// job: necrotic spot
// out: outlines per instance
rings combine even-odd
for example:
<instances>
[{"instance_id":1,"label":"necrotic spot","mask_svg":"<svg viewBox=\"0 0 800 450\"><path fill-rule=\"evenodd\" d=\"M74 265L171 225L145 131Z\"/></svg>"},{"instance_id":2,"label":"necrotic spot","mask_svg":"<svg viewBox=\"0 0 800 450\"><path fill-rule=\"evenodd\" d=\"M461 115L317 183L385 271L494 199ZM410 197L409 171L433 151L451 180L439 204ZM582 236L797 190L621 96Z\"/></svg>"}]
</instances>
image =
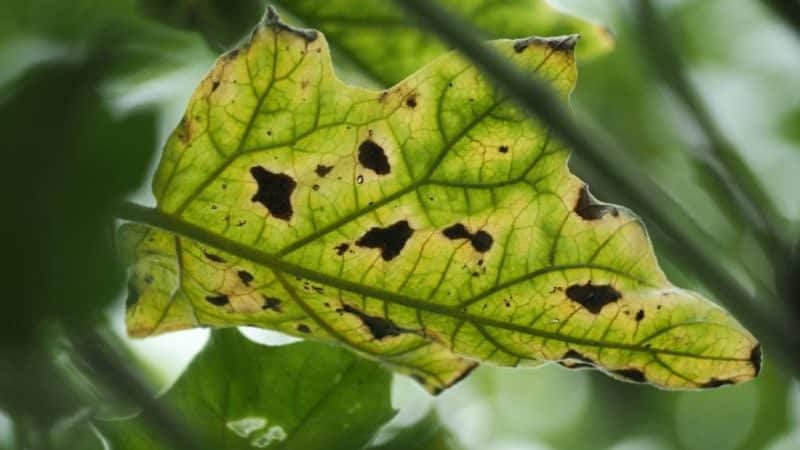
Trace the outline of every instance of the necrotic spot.
<instances>
[{"instance_id":1,"label":"necrotic spot","mask_svg":"<svg viewBox=\"0 0 800 450\"><path fill-rule=\"evenodd\" d=\"M384 175L390 173L391 169L386 155L382 147L381 147L373 141L368 139L363 142L359 145L358 159L361 165L368 169L372 170L379 175Z\"/></svg>"},{"instance_id":2,"label":"necrotic spot","mask_svg":"<svg viewBox=\"0 0 800 450\"><path fill-rule=\"evenodd\" d=\"M560 361L558 361L559 364L567 368L573 369L586 368L595 368L594 361L578 352L574 350L570 349L565 353Z\"/></svg>"},{"instance_id":3,"label":"necrotic spot","mask_svg":"<svg viewBox=\"0 0 800 450\"><path fill-rule=\"evenodd\" d=\"M126 307L129 308L133 306L138 302L140 295L138 291L132 283L128 283L128 294L126 298Z\"/></svg>"},{"instance_id":4,"label":"necrotic spot","mask_svg":"<svg viewBox=\"0 0 800 450\"><path fill-rule=\"evenodd\" d=\"M248 271L242 270L241 270L236 273L244 285L249 286L250 282L252 282L254 278L252 274L251 275Z\"/></svg>"},{"instance_id":5,"label":"necrotic spot","mask_svg":"<svg viewBox=\"0 0 800 450\"><path fill-rule=\"evenodd\" d=\"M726 385L734 384L734 382L730 380L711 378L709 381L699 386L702 388L715 388L720 387Z\"/></svg>"},{"instance_id":6,"label":"necrotic spot","mask_svg":"<svg viewBox=\"0 0 800 450\"><path fill-rule=\"evenodd\" d=\"M217 255L205 252L204 255L206 258L213 262L220 263L224 263L225 261L223 258Z\"/></svg>"},{"instance_id":7,"label":"necrotic spot","mask_svg":"<svg viewBox=\"0 0 800 450\"><path fill-rule=\"evenodd\" d=\"M277 218L288 221L291 217L293 213L291 202L291 195L296 186L296 182L292 178L285 174L277 174L269 171L260 166L255 166L250 169L251 174L258 184L258 191L252 196L251 201L261 203L267 208L271 215Z\"/></svg>"},{"instance_id":8,"label":"necrotic spot","mask_svg":"<svg viewBox=\"0 0 800 450\"><path fill-rule=\"evenodd\" d=\"M635 319L638 323L639 322L644 319L645 315L645 311L640 309L637 313L635 317Z\"/></svg>"},{"instance_id":9,"label":"necrotic spot","mask_svg":"<svg viewBox=\"0 0 800 450\"><path fill-rule=\"evenodd\" d=\"M221 295L213 295L207 296L205 297L206 301L207 301L213 305L218 306L224 306L228 304L229 304L229 300L228 296L220 294Z\"/></svg>"},{"instance_id":10,"label":"necrotic spot","mask_svg":"<svg viewBox=\"0 0 800 450\"><path fill-rule=\"evenodd\" d=\"M405 219L385 228L373 227L362 236L356 243L357 246L381 250L381 256L386 262L396 257L404 247L406 243L413 233L413 230Z\"/></svg>"},{"instance_id":11,"label":"necrotic spot","mask_svg":"<svg viewBox=\"0 0 800 450\"><path fill-rule=\"evenodd\" d=\"M461 223L458 223L446 228L442 231L445 237L452 240L461 239L468 239L475 250L482 253L488 251L491 247L493 243L493 239L491 235L484 230L480 230L473 234Z\"/></svg>"},{"instance_id":12,"label":"necrotic spot","mask_svg":"<svg viewBox=\"0 0 800 450\"><path fill-rule=\"evenodd\" d=\"M411 96L413 97L409 97L406 101L406 105L412 108L414 108L417 106L417 102L415 97Z\"/></svg>"},{"instance_id":13,"label":"necrotic spot","mask_svg":"<svg viewBox=\"0 0 800 450\"><path fill-rule=\"evenodd\" d=\"M349 244L345 243L341 243L334 248L338 256L342 256L349 248Z\"/></svg>"},{"instance_id":14,"label":"necrotic spot","mask_svg":"<svg viewBox=\"0 0 800 450\"><path fill-rule=\"evenodd\" d=\"M619 292L609 285L592 285L590 280L586 285L573 285L568 287L566 291L567 296L572 300L580 304L589 311L597 315L605 305L616 301L622 296Z\"/></svg>"},{"instance_id":15,"label":"necrotic spot","mask_svg":"<svg viewBox=\"0 0 800 450\"><path fill-rule=\"evenodd\" d=\"M358 309L347 304L343 304L341 310L344 312L357 316L368 329L371 335L376 339L381 340L386 337L399 335L407 331L407 330L401 328L391 321L385 318L376 316L371 316Z\"/></svg>"},{"instance_id":16,"label":"necrotic spot","mask_svg":"<svg viewBox=\"0 0 800 450\"><path fill-rule=\"evenodd\" d=\"M335 167L333 166L327 166L319 164L316 166L315 173L320 177L324 177Z\"/></svg>"},{"instance_id":17,"label":"necrotic spot","mask_svg":"<svg viewBox=\"0 0 800 450\"><path fill-rule=\"evenodd\" d=\"M507 146L504 145L499 147L499 152L504 154L508 152L509 150L508 146Z\"/></svg>"},{"instance_id":18,"label":"necrotic spot","mask_svg":"<svg viewBox=\"0 0 800 450\"><path fill-rule=\"evenodd\" d=\"M637 369L622 369L620 370L613 371L613 373L629 381L639 383L646 383L647 381L644 373Z\"/></svg>"},{"instance_id":19,"label":"necrotic spot","mask_svg":"<svg viewBox=\"0 0 800 450\"><path fill-rule=\"evenodd\" d=\"M754 368L755 375L759 375L762 365L762 352L761 345L757 344L752 351L749 359Z\"/></svg>"},{"instance_id":20,"label":"necrotic spot","mask_svg":"<svg viewBox=\"0 0 800 450\"><path fill-rule=\"evenodd\" d=\"M585 185L580 189L578 198L574 210L580 217L586 220L596 220L602 218L607 213L609 213L616 217L620 214L614 206L600 203L595 200Z\"/></svg>"},{"instance_id":21,"label":"necrotic spot","mask_svg":"<svg viewBox=\"0 0 800 450\"><path fill-rule=\"evenodd\" d=\"M307 325L303 324L298 324L296 328L297 330L298 331L304 333L310 333L311 330L310 329Z\"/></svg>"},{"instance_id":22,"label":"necrotic spot","mask_svg":"<svg viewBox=\"0 0 800 450\"><path fill-rule=\"evenodd\" d=\"M271 310L277 312L282 312L281 304L281 300L273 297L265 296L264 298L264 302L262 306L262 310Z\"/></svg>"}]
</instances>

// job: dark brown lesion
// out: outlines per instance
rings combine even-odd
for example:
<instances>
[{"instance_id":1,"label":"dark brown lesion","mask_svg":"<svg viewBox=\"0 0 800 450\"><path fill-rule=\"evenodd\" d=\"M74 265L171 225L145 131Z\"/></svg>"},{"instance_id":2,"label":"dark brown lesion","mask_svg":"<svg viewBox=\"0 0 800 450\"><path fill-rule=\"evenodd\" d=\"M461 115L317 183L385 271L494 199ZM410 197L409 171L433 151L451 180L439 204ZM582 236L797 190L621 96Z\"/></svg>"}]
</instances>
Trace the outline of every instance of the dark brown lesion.
<instances>
[{"instance_id":1,"label":"dark brown lesion","mask_svg":"<svg viewBox=\"0 0 800 450\"><path fill-rule=\"evenodd\" d=\"M632 369L625 369L615 370L611 372L613 374L628 381L636 383L647 383L646 375L640 370L630 368Z\"/></svg>"},{"instance_id":2,"label":"dark brown lesion","mask_svg":"<svg viewBox=\"0 0 800 450\"><path fill-rule=\"evenodd\" d=\"M645 313L643 309L640 309L637 313L635 317L635 319L637 322L641 322L645 317Z\"/></svg>"},{"instance_id":3,"label":"dark brown lesion","mask_svg":"<svg viewBox=\"0 0 800 450\"><path fill-rule=\"evenodd\" d=\"M580 353L574 350L570 349L562 356L561 360L557 361L561 366L571 369L597 369L596 365L594 361Z\"/></svg>"},{"instance_id":4,"label":"dark brown lesion","mask_svg":"<svg viewBox=\"0 0 800 450\"><path fill-rule=\"evenodd\" d=\"M315 173L320 177L324 177L333 170L334 166L328 166L326 165L318 164L315 169Z\"/></svg>"},{"instance_id":5,"label":"dark brown lesion","mask_svg":"<svg viewBox=\"0 0 800 450\"><path fill-rule=\"evenodd\" d=\"M566 294L568 298L578 303L590 312L594 314L598 314L604 306L617 301L621 298L621 293L609 285L593 285L590 279L586 284L582 285L577 284L569 286L566 290Z\"/></svg>"},{"instance_id":6,"label":"dark brown lesion","mask_svg":"<svg viewBox=\"0 0 800 450\"><path fill-rule=\"evenodd\" d=\"M391 167L385 152L382 147L370 139L367 139L360 144L358 148L358 162L364 167L373 171L379 175L385 175L391 173Z\"/></svg>"},{"instance_id":7,"label":"dark brown lesion","mask_svg":"<svg viewBox=\"0 0 800 450\"><path fill-rule=\"evenodd\" d=\"M396 336L410 331L400 327L390 320L383 317L370 315L344 302L337 312L342 312L354 315L360 319L374 339L381 340L387 337Z\"/></svg>"},{"instance_id":8,"label":"dark brown lesion","mask_svg":"<svg viewBox=\"0 0 800 450\"><path fill-rule=\"evenodd\" d=\"M297 185L293 178L283 173L275 173L268 170L261 166L255 166L250 169L250 173L258 184L258 191L252 196L251 201L260 203L265 206L272 216L286 221L290 220L293 214L293 210L291 202L291 196Z\"/></svg>"},{"instance_id":9,"label":"dark brown lesion","mask_svg":"<svg viewBox=\"0 0 800 450\"><path fill-rule=\"evenodd\" d=\"M619 217L619 212L617 208L612 205L600 203L595 199L589 191L587 186L583 185L579 191L578 199L574 208L575 213L585 220L596 220L600 219L606 214L610 214L615 217Z\"/></svg>"},{"instance_id":10,"label":"dark brown lesion","mask_svg":"<svg viewBox=\"0 0 800 450\"><path fill-rule=\"evenodd\" d=\"M280 17L276 10L270 5L268 6L263 21L264 25L273 27L279 30L283 30L294 34L302 38L308 43L315 41L318 36L318 31L311 29L304 29L291 26L281 21Z\"/></svg>"},{"instance_id":11,"label":"dark brown lesion","mask_svg":"<svg viewBox=\"0 0 800 450\"><path fill-rule=\"evenodd\" d=\"M230 303L227 295L220 294L216 295L209 295L205 297L206 301L211 304L215 306L222 307L227 305Z\"/></svg>"},{"instance_id":12,"label":"dark brown lesion","mask_svg":"<svg viewBox=\"0 0 800 450\"><path fill-rule=\"evenodd\" d=\"M472 233L461 223L457 223L449 227L445 228L442 232L444 236L451 240L464 239L469 240L474 249L479 252L484 253L491 249L493 242L492 236L486 231L482 230Z\"/></svg>"},{"instance_id":13,"label":"dark brown lesion","mask_svg":"<svg viewBox=\"0 0 800 450\"><path fill-rule=\"evenodd\" d=\"M756 346L752 349L751 354L749 359L754 369L754 376L756 376L760 373L762 365L762 349L760 344L756 344Z\"/></svg>"},{"instance_id":14,"label":"dark brown lesion","mask_svg":"<svg viewBox=\"0 0 800 450\"><path fill-rule=\"evenodd\" d=\"M514 42L513 47L516 53L521 53L531 45L544 45L555 51L569 52L573 51L579 38L577 34L570 35L547 37L532 36L527 38L519 39Z\"/></svg>"},{"instance_id":15,"label":"dark brown lesion","mask_svg":"<svg viewBox=\"0 0 800 450\"><path fill-rule=\"evenodd\" d=\"M301 323L296 326L296 330L299 332L306 334L310 334L311 333L311 329L307 326L309 325L303 324Z\"/></svg>"},{"instance_id":16,"label":"dark brown lesion","mask_svg":"<svg viewBox=\"0 0 800 450\"><path fill-rule=\"evenodd\" d=\"M360 247L376 249L380 249L382 258L386 261L390 261L399 255L406 243L414 233L407 220L402 220L384 228L374 227L367 231L355 244Z\"/></svg>"},{"instance_id":17,"label":"dark brown lesion","mask_svg":"<svg viewBox=\"0 0 800 450\"><path fill-rule=\"evenodd\" d=\"M282 312L282 305L281 307L282 301L274 297L264 296L264 301L262 305L262 310L270 310L278 313Z\"/></svg>"},{"instance_id":18,"label":"dark brown lesion","mask_svg":"<svg viewBox=\"0 0 800 450\"><path fill-rule=\"evenodd\" d=\"M716 388L727 385L735 384L735 382L731 380L712 378L707 382L702 384L698 387L706 389Z\"/></svg>"},{"instance_id":19,"label":"dark brown lesion","mask_svg":"<svg viewBox=\"0 0 800 450\"><path fill-rule=\"evenodd\" d=\"M247 271L245 270L239 270L238 272L237 270L237 275L242 283L246 286L249 286L250 284L254 279L253 275Z\"/></svg>"}]
</instances>

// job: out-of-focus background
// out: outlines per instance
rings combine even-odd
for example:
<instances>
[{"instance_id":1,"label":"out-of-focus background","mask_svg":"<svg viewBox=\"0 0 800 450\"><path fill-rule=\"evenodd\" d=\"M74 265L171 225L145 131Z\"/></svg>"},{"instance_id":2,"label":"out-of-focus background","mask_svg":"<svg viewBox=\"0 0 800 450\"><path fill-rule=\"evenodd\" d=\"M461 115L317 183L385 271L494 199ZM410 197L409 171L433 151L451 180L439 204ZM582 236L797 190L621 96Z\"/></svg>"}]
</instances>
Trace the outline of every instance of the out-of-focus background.
<instances>
[{"instance_id":1,"label":"out-of-focus background","mask_svg":"<svg viewBox=\"0 0 800 450\"><path fill-rule=\"evenodd\" d=\"M206 330L183 331L143 340L128 340L123 325L124 293L115 293L120 284L95 271L86 279L92 256L64 265L77 246L95 246L97 235L114 231L76 219L60 226L40 225L41 209L62 208L98 203L111 207L115 193L152 206L149 179L164 139L179 120L191 92L217 56L230 45L228 23L255 23L260 16L235 17L236 1L227 2L211 23L204 12L189 20L172 20L147 0L148 8L128 0L0 1L0 105L5 153L3 191L7 237L35 229L36 237L12 243L4 276L3 345L13 347L38 312L36 305L16 303L19 288L29 294L41 290L49 277L64 278L65 292L54 309L65 314L82 314L72 301L101 284L116 301L100 305L123 342L162 390L172 383L209 337ZM433 399L405 377L394 377L393 402L401 411L382 434L420 419L434 408L461 448L501 450L588 449L641 450L725 450L748 449L791 450L800 448L800 383L765 351L764 373L748 384L701 392L669 392L617 382L598 373L567 371L553 365L529 371L484 367L441 396ZM796 242L800 214L800 34L761 2L752 0L667 0L655 2L687 67L688 74L720 128L768 191ZM708 175L692 155L702 151L707 142L689 114L655 72L630 1L557 0L551 3L564 11L607 27L616 42L609 52L579 61L579 80L571 102L578 116L587 116L636 155L640 170L655 179L709 235L718 259L754 292L774 277L751 235L718 204ZM679 266L660 254L665 270L678 285L704 290L691 267ZM0 448L14 448L16 424L9 411L0 411ZM350 82L376 86L343 60L334 59L338 74ZM292 337L246 328L247 337L272 344L289 342ZM39 255L53 252L61 261L57 267L43 267L25 255L33 247ZM86 165L76 160L72 148L90 148L100 162ZM0 381L8 385L40 382L9 379L9 369L1 365ZM603 200L602 180L587 177ZM303 20L284 10L286 20L303 26ZM115 156L120 148L129 148L128 159ZM13 408L15 403L1 399L0 408ZM68 234L88 227L91 232ZM771 308L767 300L756 308Z\"/></svg>"}]
</instances>

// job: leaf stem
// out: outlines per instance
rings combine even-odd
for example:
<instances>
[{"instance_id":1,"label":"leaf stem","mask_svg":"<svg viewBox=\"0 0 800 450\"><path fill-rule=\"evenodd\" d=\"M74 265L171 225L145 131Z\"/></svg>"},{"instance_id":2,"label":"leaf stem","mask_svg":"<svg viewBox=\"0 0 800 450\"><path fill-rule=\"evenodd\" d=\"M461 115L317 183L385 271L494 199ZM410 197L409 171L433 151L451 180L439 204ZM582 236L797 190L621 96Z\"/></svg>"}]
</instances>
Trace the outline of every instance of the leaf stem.
<instances>
[{"instance_id":1,"label":"leaf stem","mask_svg":"<svg viewBox=\"0 0 800 450\"><path fill-rule=\"evenodd\" d=\"M186 450L200 450L206 448L189 430L185 424L169 410L156 398L155 394L138 375L123 359L117 352L104 334L95 330L86 331L69 329L68 334L73 344L76 352L101 377L104 384L122 398L142 407L141 418L172 448Z\"/></svg>"},{"instance_id":2,"label":"leaf stem","mask_svg":"<svg viewBox=\"0 0 800 450\"><path fill-rule=\"evenodd\" d=\"M605 177L609 184L618 186L633 202L638 211L662 229L683 250L675 253L681 263L694 269L718 298L723 299L733 314L766 338L787 365L800 375L800 365L794 353L798 343L791 330L795 329L794 318L787 324L779 324L767 319L756 306L756 301L744 287L709 254L703 250L703 246L685 225L682 209L650 179L645 176L620 147L602 134L596 133L588 126L579 124L561 100L540 80L523 73L504 58L488 47L478 38L479 34L472 27L437 4L428 0L394 0L405 10L444 41L457 49L468 58L525 110L539 119Z\"/></svg>"}]
</instances>

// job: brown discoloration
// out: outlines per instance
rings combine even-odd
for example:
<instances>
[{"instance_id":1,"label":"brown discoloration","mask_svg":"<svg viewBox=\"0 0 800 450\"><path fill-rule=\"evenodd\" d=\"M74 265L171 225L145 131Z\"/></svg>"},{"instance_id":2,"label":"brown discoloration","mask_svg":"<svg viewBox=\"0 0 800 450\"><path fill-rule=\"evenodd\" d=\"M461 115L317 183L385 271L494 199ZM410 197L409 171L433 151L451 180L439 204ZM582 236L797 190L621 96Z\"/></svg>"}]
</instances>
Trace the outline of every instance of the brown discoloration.
<instances>
[{"instance_id":1,"label":"brown discoloration","mask_svg":"<svg viewBox=\"0 0 800 450\"><path fill-rule=\"evenodd\" d=\"M212 305L220 307L225 306L229 304L229 299L227 295L220 294L216 295L210 295L205 297L206 301Z\"/></svg>"},{"instance_id":2,"label":"brown discoloration","mask_svg":"<svg viewBox=\"0 0 800 450\"><path fill-rule=\"evenodd\" d=\"M349 244L347 243L342 243L334 247L334 248L338 256L341 256L345 254L345 253L349 248Z\"/></svg>"},{"instance_id":3,"label":"brown discoloration","mask_svg":"<svg viewBox=\"0 0 800 450\"><path fill-rule=\"evenodd\" d=\"M392 321L382 317L369 315L362 311L348 304L342 304L342 306L338 311L354 315L360 319L374 339L381 340L387 337L396 336L409 331L398 326Z\"/></svg>"},{"instance_id":4,"label":"brown discoloration","mask_svg":"<svg viewBox=\"0 0 800 450\"><path fill-rule=\"evenodd\" d=\"M334 166L328 166L320 164L319 163L316 167L315 172L320 178L324 177L329 173L330 173Z\"/></svg>"},{"instance_id":5,"label":"brown discoloration","mask_svg":"<svg viewBox=\"0 0 800 450\"><path fill-rule=\"evenodd\" d=\"M371 170L379 175L385 175L391 173L391 167L387 157L383 148L369 138L360 144L358 150L358 162L364 167Z\"/></svg>"},{"instance_id":6,"label":"brown discoloration","mask_svg":"<svg viewBox=\"0 0 800 450\"><path fill-rule=\"evenodd\" d=\"M285 174L273 173L261 166L255 166L250 169L251 174L258 184L258 191L252 196L251 201L260 203L265 206L273 217L287 221L291 219L293 212L291 201L291 196L297 184L291 177Z\"/></svg>"},{"instance_id":7,"label":"brown discoloration","mask_svg":"<svg viewBox=\"0 0 800 450\"><path fill-rule=\"evenodd\" d=\"M381 256L385 261L389 261L398 256L408 240L412 235L414 231L406 220L401 220L385 228L373 227L368 231L355 243L357 246L381 250Z\"/></svg>"},{"instance_id":8,"label":"brown discoloration","mask_svg":"<svg viewBox=\"0 0 800 450\"><path fill-rule=\"evenodd\" d=\"M598 314L606 304L615 302L621 298L621 294L610 285L593 285L590 281L583 285L571 285L566 290L566 294L568 298L580 304L586 309L594 314Z\"/></svg>"},{"instance_id":9,"label":"brown discoloration","mask_svg":"<svg viewBox=\"0 0 800 450\"><path fill-rule=\"evenodd\" d=\"M612 371L612 373L626 380L636 383L646 383L647 380L643 372L637 369L621 369L619 370Z\"/></svg>"},{"instance_id":10,"label":"brown discoloration","mask_svg":"<svg viewBox=\"0 0 800 450\"><path fill-rule=\"evenodd\" d=\"M413 109L414 108L417 106L417 100L415 95L412 95L408 97L405 102L407 106Z\"/></svg>"},{"instance_id":11,"label":"brown discoloration","mask_svg":"<svg viewBox=\"0 0 800 450\"><path fill-rule=\"evenodd\" d=\"M277 312L282 312L282 306L281 308L282 301L278 299L273 297L265 296L264 298L264 302L262 306L262 310L271 310Z\"/></svg>"},{"instance_id":12,"label":"brown discoloration","mask_svg":"<svg viewBox=\"0 0 800 450\"><path fill-rule=\"evenodd\" d=\"M207 253L209 252L204 252L204 256L211 261L217 263L225 263L225 260L221 257L215 254Z\"/></svg>"},{"instance_id":13,"label":"brown discoloration","mask_svg":"<svg viewBox=\"0 0 800 450\"><path fill-rule=\"evenodd\" d=\"M492 236L487 232L483 230L480 230L474 233L470 233L466 226L460 223L458 223L446 228L441 232L450 240L465 239L469 240L474 249L479 252L484 253L491 249L493 242Z\"/></svg>"},{"instance_id":14,"label":"brown discoloration","mask_svg":"<svg viewBox=\"0 0 800 450\"><path fill-rule=\"evenodd\" d=\"M716 388L727 385L735 384L734 381L722 379L711 378L709 381L699 386L702 388Z\"/></svg>"},{"instance_id":15,"label":"brown discoloration","mask_svg":"<svg viewBox=\"0 0 800 450\"><path fill-rule=\"evenodd\" d=\"M557 362L564 367L571 369L577 369L588 368L595 369L596 367L594 361L578 352L574 350L570 349L563 355L561 360Z\"/></svg>"},{"instance_id":16,"label":"brown discoloration","mask_svg":"<svg viewBox=\"0 0 800 450\"><path fill-rule=\"evenodd\" d=\"M762 366L762 349L760 344L757 344L752 351L749 359L754 369L754 376L756 376L760 373Z\"/></svg>"},{"instance_id":17,"label":"brown discoloration","mask_svg":"<svg viewBox=\"0 0 800 450\"><path fill-rule=\"evenodd\" d=\"M599 203L591 194L585 185L580 188L578 199L574 208L575 213L585 220L596 220L601 219L604 215L608 213L615 217L619 216L618 210L612 205Z\"/></svg>"},{"instance_id":18,"label":"brown discoloration","mask_svg":"<svg viewBox=\"0 0 800 450\"><path fill-rule=\"evenodd\" d=\"M249 286L251 282L252 282L254 278L252 274L245 270L239 270L238 272L237 270L237 275L241 281L245 286Z\"/></svg>"},{"instance_id":19,"label":"brown discoloration","mask_svg":"<svg viewBox=\"0 0 800 450\"><path fill-rule=\"evenodd\" d=\"M519 39L514 42L513 47L516 53L520 53L532 45L546 46L554 51L565 52L573 52L580 35L574 34L570 35L549 37L543 37L533 36L523 39Z\"/></svg>"},{"instance_id":20,"label":"brown discoloration","mask_svg":"<svg viewBox=\"0 0 800 450\"><path fill-rule=\"evenodd\" d=\"M307 44L317 40L318 34L315 30L296 28L282 22L279 15L271 5L267 7L267 11L264 17L263 22L264 26L270 26L278 30L286 31L294 34L305 40Z\"/></svg>"}]
</instances>

